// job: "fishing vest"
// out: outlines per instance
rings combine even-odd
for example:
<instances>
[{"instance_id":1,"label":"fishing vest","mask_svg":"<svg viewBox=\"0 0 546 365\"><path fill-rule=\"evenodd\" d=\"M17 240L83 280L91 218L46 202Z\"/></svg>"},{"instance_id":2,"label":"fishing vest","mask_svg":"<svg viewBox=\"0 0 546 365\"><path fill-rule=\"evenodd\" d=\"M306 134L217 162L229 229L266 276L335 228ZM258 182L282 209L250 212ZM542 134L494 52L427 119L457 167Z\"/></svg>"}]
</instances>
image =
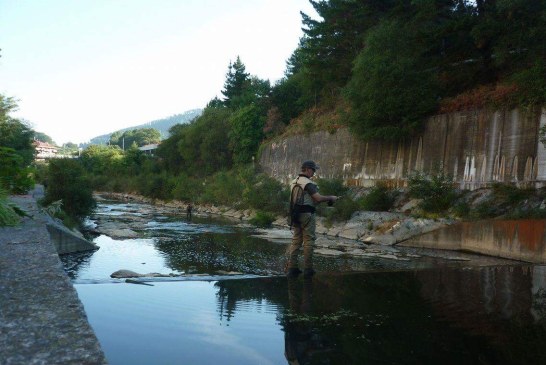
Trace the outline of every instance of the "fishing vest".
<instances>
[{"instance_id":1,"label":"fishing vest","mask_svg":"<svg viewBox=\"0 0 546 365\"><path fill-rule=\"evenodd\" d=\"M293 191L294 187L298 185L302 188L303 192L303 201L301 205L305 205L310 206L314 208L317 205L309 193L305 190L305 186L310 183L314 184L310 179L304 176L299 176L293 180L290 185L290 191Z\"/></svg>"}]
</instances>

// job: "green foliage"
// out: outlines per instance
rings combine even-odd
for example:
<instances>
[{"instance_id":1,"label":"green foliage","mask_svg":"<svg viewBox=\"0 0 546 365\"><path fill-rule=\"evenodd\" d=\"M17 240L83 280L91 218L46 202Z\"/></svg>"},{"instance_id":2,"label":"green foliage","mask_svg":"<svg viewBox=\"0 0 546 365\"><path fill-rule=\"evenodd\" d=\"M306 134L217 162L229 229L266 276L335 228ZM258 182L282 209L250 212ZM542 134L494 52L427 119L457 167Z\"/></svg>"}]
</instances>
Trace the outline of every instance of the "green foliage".
<instances>
[{"instance_id":1,"label":"green foliage","mask_svg":"<svg viewBox=\"0 0 546 365\"><path fill-rule=\"evenodd\" d=\"M340 196L344 195L348 192L349 188L343 185L343 179L324 179L320 178L316 180L316 182L318 187L321 195L331 195Z\"/></svg>"},{"instance_id":2,"label":"green foliage","mask_svg":"<svg viewBox=\"0 0 546 365\"><path fill-rule=\"evenodd\" d=\"M333 207L334 215L332 220L339 221L345 221L350 219L354 213L360 210L360 204L349 196L345 196L337 201L336 202Z\"/></svg>"},{"instance_id":3,"label":"green foliage","mask_svg":"<svg viewBox=\"0 0 546 365\"><path fill-rule=\"evenodd\" d=\"M182 173L174 178L175 184L172 194L174 199L185 201L197 201L202 193L204 188L203 184L203 180L189 176L186 174Z\"/></svg>"},{"instance_id":4,"label":"green foliage","mask_svg":"<svg viewBox=\"0 0 546 365\"><path fill-rule=\"evenodd\" d=\"M296 117L304 111L304 106L302 105L303 89L301 82L301 75L295 75L292 77L284 78L277 82L273 88L271 93L272 103L277 109L280 115L279 118L283 124L288 124L290 120Z\"/></svg>"},{"instance_id":5,"label":"green foliage","mask_svg":"<svg viewBox=\"0 0 546 365\"><path fill-rule=\"evenodd\" d=\"M440 170L429 175L418 172L413 173L408 180L408 187L409 195L414 198L422 199L419 206L424 212L433 213L442 213L449 209L457 197L456 189L454 188L451 176Z\"/></svg>"},{"instance_id":6,"label":"green foliage","mask_svg":"<svg viewBox=\"0 0 546 365\"><path fill-rule=\"evenodd\" d=\"M171 200L173 197L172 193L176 183L175 179L165 171L160 172L162 173L142 174L139 177L138 188L138 192L143 195L156 199L167 200Z\"/></svg>"},{"instance_id":7,"label":"green foliage","mask_svg":"<svg viewBox=\"0 0 546 365\"><path fill-rule=\"evenodd\" d=\"M302 75L300 82L303 87L302 91L307 94L300 98L300 102L305 102L305 106L309 107L319 99L329 98L334 100L349 78L354 59L364 45L363 36L392 5L393 1L387 0L372 0L364 3L355 1L310 1L321 20L316 20L305 14L302 14L303 31L305 35L298 48L290 60L291 71Z\"/></svg>"},{"instance_id":8,"label":"green foliage","mask_svg":"<svg viewBox=\"0 0 546 365\"><path fill-rule=\"evenodd\" d=\"M115 175L119 172L123 162L123 150L118 146L91 145L82 152L80 159L84 167L88 173L96 175Z\"/></svg>"},{"instance_id":9,"label":"green foliage","mask_svg":"<svg viewBox=\"0 0 546 365\"><path fill-rule=\"evenodd\" d=\"M17 194L24 194L33 187L34 183L32 176L32 169L26 166L23 157L12 148L2 147L0 145L0 188L2 186L10 192Z\"/></svg>"},{"instance_id":10,"label":"green foliage","mask_svg":"<svg viewBox=\"0 0 546 365\"><path fill-rule=\"evenodd\" d=\"M517 204L530 197L534 193L534 189L522 189L510 184L496 183L492 185L493 198L498 202L504 203L509 205L513 205Z\"/></svg>"},{"instance_id":11,"label":"green foliage","mask_svg":"<svg viewBox=\"0 0 546 365\"><path fill-rule=\"evenodd\" d=\"M89 182L85 175L85 169L79 161L72 159L54 159L49 162L47 176L48 186L42 204L46 206L57 201L62 200L62 209L68 216L79 221L92 212L96 205L92 195L92 190Z\"/></svg>"},{"instance_id":12,"label":"green foliage","mask_svg":"<svg viewBox=\"0 0 546 365\"><path fill-rule=\"evenodd\" d=\"M517 86L519 90L519 104L523 105L538 106L543 106L546 102L546 61L537 58L531 66L516 73L511 78ZM541 141L544 145L544 126L540 128Z\"/></svg>"},{"instance_id":13,"label":"green foliage","mask_svg":"<svg viewBox=\"0 0 546 365\"><path fill-rule=\"evenodd\" d=\"M133 129L121 132L121 131L114 132L111 136L109 142L110 145L116 145L124 149L128 149L134 144L139 147L149 144L159 143L161 140L161 134L157 129L153 128L141 128L139 129Z\"/></svg>"},{"instance_id":14,"label":"green foliage","mask_svg":"<svg viewBox=\"0 0 546 365\"><path fill-rule=\"evenodd\" d=\"M353 213L359 210L359 203L350 196L348 194L349 188L343 185L343 179L317 179L317 184L321 195L330 195L341 196L342 198L337 200L333 207L328 207L324 204L319 205L318 210L318 214L326 217L329 222L346 220L350 219Z\"/></svg>"},{"instance_id":15,"label":"green foliage","mask_svg":"<svg viewBox=\"0 0 546 365\"><path fill-rule=\"evenodd\" d=\"M34 138L39 141L51 144L51 145L55 145L55 143L51 137L44 133L40 132L34 132Z\"/></svg>"},{"instance_id":16,"label":"green foliage","mask_svg":"<svg viewBox=\"0 0 546 365\"><path fill-rule=\"evenodd\" d=\"M8 202L7 197L7 191L0 186L0 227L7 226L12 226L17 225L19 221L19 217L13 208L13 206Z\"/></svg>"},{"instance_id":17,"label":"green foliage","mask_svg":"<svg viewBox=\"0 0 546 365\"><path fill-rule=\"evenodd\" d=\"M234 63L230 62L226 76L226 80L224 84L224 90L221 91L224 96L224 105L230 108L235 109L241 106L241 105L246 93L250 87L250 75L246 72L246 68L238 55Z\"/></svg>"},{"instance_id":18,"label":"green foliage","mask_svg":"<svg viewBox=\"0 0 546 365\"><path fill-rule=\"evenodd\" d=\"M254 225L258 227L265 228L271 227L272 223L275 219L274 215L270 213L262 211L257 211L255 217L251 218L249 222Z\"/></svg>"},{"instance_id":19,"label":"green foliage","mask_svg":"<svg viewBox=\"0 0 546 365\"><path fill-rule=\"evenodd\" d=\"M438 89L433 71L427 68L427 63L423 60L425 56L422 49L416 46L415 35L400 22L392 21L385 21L369 32L366 41L367 45L356 59L352 77L346 89L348 98L352 105L351 115L348 123L355 133L364 138L399 139L417 131L424 122L426 116L430 115L437 107Z\"/></svg>"},{"instance_id":20,"label":"green foliage","mask_svg":"<svg viewBox=\"0 0 546 365\"><path fill-rule=\"evenodd\" d=\"M215 174L210 178L206 179L203 193L201 197L201 200L207 203L214 203L237 207L242 207L242 197L244 188L235 171L232 171L226 172L219 172Z\"/></svg>"},{"instance_id":21,"label":"green foliage","mask_svg":"<svg viewBox=\"0 0 546 365\"><path fill-rule=\"evenodd\" d=\"M230 122L231 111L227 108L221 107L207 107L201 116L188 125L178 125L170 129L170 137L163 141L157 151L157 155L161 158L164 168L174 175L184 172L191 175L200 176L209 175L219 170L225 170L230 168L232 164L232 158L228 139L225 135L229 133L231 127Z\"/></svg>"},{"instance_id":22,"label":"green foliage","mask_svg":"<svg viewBox=\"0 0 546 365\"><path fill-rule=\"evenodd\" d=\"M245 189L243 195L243 202L251 208L258 209L279 214L285 213L287 209L287 203L289 199L289 192L288 188L274 179L264 174L254 175L252 172L252 178L245 181Z\"/></svg>"},{"instance_id":23,"label":"green foliage","mask_svg":"<svg viewBox=\"0 0 546 365\"><path fill-rule=\"evenodd\" d=\"M230 120L231 128L229 134L230 145L232 149L234 162L237 164L244 164L252 161L252 157L255 157L259 146L264 136L263 132L263 128L265 124L265 118L258 107L254 105L249 105L238 110L231 116Z\"/></svg>"},{"instance_id":24,"label":"green foliage","mask_svg":"<svg viewBox=\"0 0 546 365\"><path fill-rule=\"evenodd\" d=\"M387 211L392 208L394 201L396 196L394 191L390 189L383 185L377 185L372 187L368 193L358 201L362 210L371 211Z\"/></svg>"},{"instance_id":25,"label":"green foliage","mask_svg":"<svg viewBox=\"0 0 546 365\"><path fill-rule=\"evenodd\" d=\"M32 144L34 132L27 124L10 116L10 112L17 110L17 105L14 99L0 94L0 147L12 148L22 159L21 165L26 167L34 160L34 148Z\"/></svg>"}]
</instances>

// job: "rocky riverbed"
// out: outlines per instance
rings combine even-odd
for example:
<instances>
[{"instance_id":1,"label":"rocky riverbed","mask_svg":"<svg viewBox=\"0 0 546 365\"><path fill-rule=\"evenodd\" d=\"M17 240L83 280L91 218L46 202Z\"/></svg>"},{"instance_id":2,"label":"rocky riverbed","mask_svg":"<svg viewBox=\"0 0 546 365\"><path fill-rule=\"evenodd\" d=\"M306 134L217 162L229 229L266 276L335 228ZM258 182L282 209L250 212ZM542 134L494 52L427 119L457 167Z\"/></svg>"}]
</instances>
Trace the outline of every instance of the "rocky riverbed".
<instances>
[{"instance_id":1,"label":"rocky riverbed","mask_svg":"<svg viewBox=\"0 0 546 365\"><path fill-rule=\"evenodd\" d=\"M330 225L322 217L318 217L317 228L317 239L315 243L315 254L326 256L362 257L377 258L399 261L412 261L428 257L454 263L460 262L475 263L479 265L498 264L504 261L492 257L472 255L460 252L420 249L394 245L404 240L454 223L454 219L430 219L416 218L401 212L356 212L349 221ZM97 234L103 234L116 239L126 239L137 238L145 225L156 215L178 215L184 220L186 216L186 203L175 201L167 202L150 199L136 195L108 193L96 193L97 200L112 200L130 203L144 203L142 207L135 206L118 211L96 214L91 219L96 223L92 230ZM239 211L225 207L209 206L194 206L194 215L202 217L223 217L228 219L235 225L250 226L249 220L256 214L250 210ZM254 229L255 236L287 245L292 235L284 217L278 217L269 229Z\"/></svg>"},{"instance_id":2,"label":"rocky riverbed","mask_svg":"<svg viewBox=\"0 0 546 365\"><path fill-rule=\"evenodd\" d=\"M417 218L402 212L409 210L415 203L410 201L397 212L370 212L364 211L356 212L349 221L329 223L324 217L317 217L317 227L316 231L319 236L326 236L330 238L342 238L368 244L392 245L427 232L455 223L455 220L447 218L430 219L422 218ZM127 212L127 216L121 216L115 222L100 216L94 216L100 232L115 238L133 238L137 236L136 232L131 229L131 224L147 221L146 212ZM171 201L167 202L130 194L112 193L97 193L95 196L97 200L112 199L121 201L147 203L167 213L176 214L185 214L186 203L178 201ZM232 218L236 222L247 222L255 216L256 212L252 210L238 210L227 207L211 205L194 206L194 214L203 215L215 215ZM287 226L285 217L279 216L273 223L276 232L282 236L289 236L290 232ZM130 218L132 222L123 223L123 218Z\"/></svg>"}]
</instances>

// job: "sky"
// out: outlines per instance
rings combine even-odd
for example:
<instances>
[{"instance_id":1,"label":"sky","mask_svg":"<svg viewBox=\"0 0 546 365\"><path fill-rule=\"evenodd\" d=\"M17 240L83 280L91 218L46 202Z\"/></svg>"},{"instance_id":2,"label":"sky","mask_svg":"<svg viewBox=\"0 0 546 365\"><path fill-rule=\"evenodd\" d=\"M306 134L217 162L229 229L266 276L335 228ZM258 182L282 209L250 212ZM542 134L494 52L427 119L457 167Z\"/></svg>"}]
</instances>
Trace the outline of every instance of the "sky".
<instances>
[{"instance_id":1,"label":"sky","mask_svg":"<svg viewBox=\"0 0 546 365\"><path fill-rule=\"evenodd\" d=\"M205 106L215 96L220 97L229 64L239 56L251 75L270 80L272 84L283 76L287 60L296 48L302 34L301 11L312 16L316 14L307 0L32 0L0 0L0 94L17 99L19 108L12 116L28 121L34 130L48 134L57 144L86 142L97 136Z\"/></svg>"}]
</instances>

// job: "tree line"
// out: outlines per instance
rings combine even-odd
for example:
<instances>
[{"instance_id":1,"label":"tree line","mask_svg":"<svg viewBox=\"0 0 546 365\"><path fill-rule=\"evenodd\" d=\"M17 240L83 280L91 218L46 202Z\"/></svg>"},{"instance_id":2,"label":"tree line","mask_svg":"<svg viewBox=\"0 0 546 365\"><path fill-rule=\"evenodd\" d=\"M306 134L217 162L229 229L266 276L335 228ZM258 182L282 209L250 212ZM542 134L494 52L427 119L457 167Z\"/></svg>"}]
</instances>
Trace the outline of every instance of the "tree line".
<instances>
[{"instance_id":1,"label":"tree line","mask_svg":"<svg viewBox=\"0 0 546 365\"><path fill-rule=\"evenodd\" d=\"M275 182L258 173L253 163L258 159L260 144L296 129L308 131L347 125L354 134L363 138L400 139L419 131L429 115L445 111L486 107L507 108L515 106L534 107L546 103L546 0L310 0L319 17L312 17L302 13L303 38L287 62L284 77L273 84L247 72L245 64L239 57L229 63L220 98L211 99L201 115L188 124L175 125L160 145L153 159L137 150L134 135L112 135L111 146L91 146L84 150L78 163L93 188L120 191L131 191L162 199L174 199L231 204L279 210L281 205L268 202L279 201L286 190ZM143 133L149 142L155 141L153 133ZM19 153L24 158L23 147Z\"/></svg>"}]
</instances>

